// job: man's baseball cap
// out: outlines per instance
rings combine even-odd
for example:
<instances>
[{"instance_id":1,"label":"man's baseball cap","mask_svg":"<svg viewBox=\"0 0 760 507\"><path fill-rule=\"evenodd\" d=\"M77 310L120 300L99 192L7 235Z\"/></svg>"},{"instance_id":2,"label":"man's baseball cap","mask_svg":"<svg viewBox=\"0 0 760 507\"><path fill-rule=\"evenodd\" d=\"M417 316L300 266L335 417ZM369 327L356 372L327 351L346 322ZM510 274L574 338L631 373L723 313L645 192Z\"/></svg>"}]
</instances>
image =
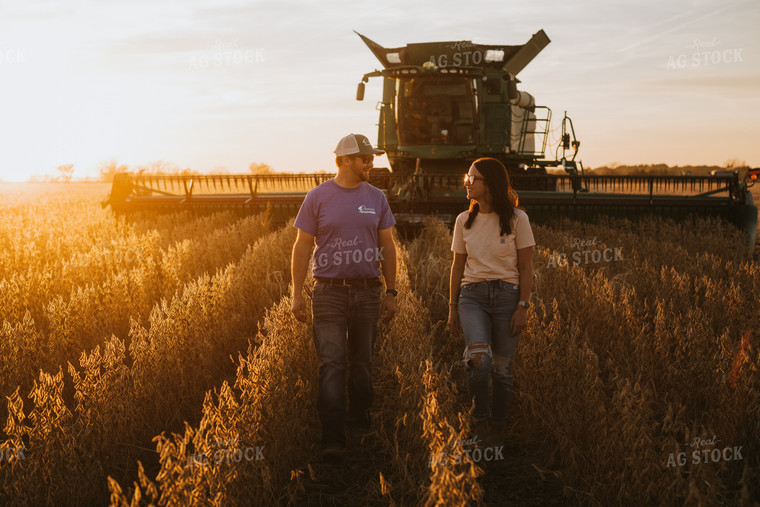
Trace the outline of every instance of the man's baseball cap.
<instances>
[{"instance_id":1,"label":"man's baseball cap","mask_svg":"<svg viewBox=\"0 0 760 507\"><path fill-rule=\"evenodd\" d=\"M385 151L374 149L367 137L359 134L350 134L350 135L343 137L339 142L334 152L338 156L355 155L353 154L364 155L374 155L383 154Z\"/></svg>"}]
</instances>

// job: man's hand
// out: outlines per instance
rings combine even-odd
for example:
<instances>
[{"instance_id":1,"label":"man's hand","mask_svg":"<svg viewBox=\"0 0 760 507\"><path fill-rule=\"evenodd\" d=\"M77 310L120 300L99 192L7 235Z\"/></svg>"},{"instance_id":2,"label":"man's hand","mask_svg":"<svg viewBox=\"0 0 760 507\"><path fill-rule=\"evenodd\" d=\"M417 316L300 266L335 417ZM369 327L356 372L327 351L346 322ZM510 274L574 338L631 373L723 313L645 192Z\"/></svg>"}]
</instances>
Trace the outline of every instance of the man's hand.
<instances>
[{"instance_id":1,"label":"man's hand","mask_svg":"<svg viewBox=\"0 0 760 507\"><path fill-rule=\"evenodd\" d=\"M526 326L527 322L527 311L524 306L518 305L517 308L513 314L511 321L510 329L512 336L514 336L521 332Z\"/></svg>"},{"instance_id":2,"label":"man's hand","mask_svg":"<svg viewBox=\"0 0 760 507\"><path fill-rule=\"evenodd\" d=\"M387 322L391 320L395 315L396 311L396 304L395 297L391 294L386 294L382 301L381 308L381 317L383 322Z\"/></svg>"},{"instance_id":3,"label":"man's hand","mask_svg":"<svg viewBox=\"0 0 760 507\"><path fill-rule=\"evenodd\" d=\"M294 295L293 299L292 308L292 312L296 319L302 322L306 322L307 320L306 303L302 294L297 294L299 295Z\"/></svg>"},{"instance_id":4,"label":"man's hand","mask_svg":"<svg viewBox=\"0 0 760 507\"><path fill-rule=\"evenodd\" d=\"M447 325L447 328L452 335L461 337L462 333L459 315L457 307L450 305L449 308L449 313Z\"/></svg>"}]
</instances>

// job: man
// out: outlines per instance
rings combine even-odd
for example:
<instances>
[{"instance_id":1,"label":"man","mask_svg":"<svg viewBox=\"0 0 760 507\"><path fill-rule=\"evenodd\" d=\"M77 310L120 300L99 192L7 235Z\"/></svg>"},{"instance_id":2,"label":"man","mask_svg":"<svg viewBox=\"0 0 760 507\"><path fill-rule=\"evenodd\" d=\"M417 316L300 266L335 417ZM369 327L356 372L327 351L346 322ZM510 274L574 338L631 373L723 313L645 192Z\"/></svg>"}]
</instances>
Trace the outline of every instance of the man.
<instances>
[{"instance_id":1,"label":"man","mask_svg":"<svg viewBox=\"0 0 760 507\"><path fill-rule=\"evenodd\" d=\"M343 458L346 425L345 392L346 371L348 366L349 402L348 422L367 429L370 425L369 412L373 399L371 379L371 355L380 315L385 322L395 315L396 250L391 230L395 222L383 192L367 183L374 155L384 153L374 148L365 136L352 134L341 139L335 151L338 174L310 191L305 198L294 224L298 231L292 254L293 314L299 321L306 322L305 302L302 291L315 239L316 247L313 258L313 274L316 282L312 292L313 339L320 364L318 410L323 432L323 456L326 461L337 462ZM382 289L380 266L387 290Z\"/></svg>"}]
</instances>

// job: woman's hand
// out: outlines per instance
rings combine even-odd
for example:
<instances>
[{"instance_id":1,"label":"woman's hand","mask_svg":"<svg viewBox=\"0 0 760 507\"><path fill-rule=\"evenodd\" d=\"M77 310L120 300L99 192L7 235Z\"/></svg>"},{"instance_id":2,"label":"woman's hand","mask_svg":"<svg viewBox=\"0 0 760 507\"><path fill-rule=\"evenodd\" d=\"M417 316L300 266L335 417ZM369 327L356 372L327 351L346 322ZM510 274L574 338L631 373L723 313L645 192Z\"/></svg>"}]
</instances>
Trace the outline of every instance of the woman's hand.
<instances>
[{"instance_id":1,"label":"woman's hand","mask_svg":"<svg viewBox=\"0 0 760 507\"><path fill-rule=\"evenodd\" d=\"M461 336L462 334L461 326L457 307L453 305L449 305L449 313L448 317L447 328L452 335L457 336Z\"/></svg>"},{"instance_id":2,"label":"woman's hand","mask_svg":"<svg viewBox=\"0 0 760 507\"><path fill-rule=\"evenodd\" d=\"M518 305L512 316L510 327L510 331L513 337L518 334L526 327L527 323L527 311L524 306Z\"/></svg>"}]
</instances>

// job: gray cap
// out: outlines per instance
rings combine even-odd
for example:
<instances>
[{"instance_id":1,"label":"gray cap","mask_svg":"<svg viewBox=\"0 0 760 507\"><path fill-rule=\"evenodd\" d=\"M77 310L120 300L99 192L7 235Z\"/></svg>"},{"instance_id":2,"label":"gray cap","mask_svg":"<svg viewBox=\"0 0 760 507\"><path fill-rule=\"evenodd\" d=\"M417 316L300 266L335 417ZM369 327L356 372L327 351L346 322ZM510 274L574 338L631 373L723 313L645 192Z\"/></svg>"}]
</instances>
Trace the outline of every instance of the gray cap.
<instances>
[{"instance_id":1,"label":"gray cap","mask_svg":"<svg viewBox=\"0 0 760 507\"><path fill-rule=\"evenodd\" d=\"M374 155L383 154L385 151L374 149L367 137L359 134L350 134L350 135L343 137L339 142L334 152L338 156L352 155L356 154L363 155Z\"/></svg>"}]
</instances>

